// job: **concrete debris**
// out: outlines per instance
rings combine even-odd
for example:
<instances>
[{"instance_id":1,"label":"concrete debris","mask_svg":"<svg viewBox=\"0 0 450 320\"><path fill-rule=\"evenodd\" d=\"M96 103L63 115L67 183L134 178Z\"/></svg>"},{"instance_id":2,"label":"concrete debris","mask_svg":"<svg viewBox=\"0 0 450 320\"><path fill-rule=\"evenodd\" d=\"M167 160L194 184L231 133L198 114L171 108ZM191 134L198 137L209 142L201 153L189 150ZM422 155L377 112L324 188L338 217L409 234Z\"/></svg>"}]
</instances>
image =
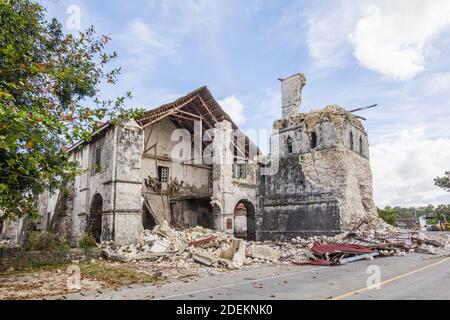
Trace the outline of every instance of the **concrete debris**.
<instances>
[{"instance_id":1,"label":"concrete debris","mask_svg":"<svg viewBox=\"0 0 450 320\"><path fill-rule=\"evenodd\" d=\"M231 245L226 249L221 251L220 258L231 261L230 262L227 266L231 269L236 269L242 267L244 263L245 257L246 259L245 252L245 248L246 246L244 240L240 239L233 239Z\"/></svg>"},{"instance_id":2,"label":"concrete debris","mask_svg":"<svg viewBox=\"0 0 450 320\"><path fill-rule=\"evenodd\" d=\"M192 256L193 260L200 263L205 265L210 266L217 262L218 260L212 256L207 254L194 253Z\"/></svg>"},{"instance_id":3,"label":"concrete debris","mask_svg":"<svg viewBox=\"0 0 450 320\"><path fill-rule=\"evenodd\" d=\"M306 245L312 241L311 249L318 244L356 245L374 251L371 257L380 256L404 256L408 253L424 253L439 256L450 256L450 240L448 236L439 234L438 237L416 231L411 231L401 230L388 224L378 217L365 218L359 221L354 221L350 230L334 237L315 237L308 239L294 238L291 242ZM331 265L354 261L360 258L364 258L364 253L352 252L352 257L346 257L345 260L339 259L331 259L329 255L321 255L313 251L314 257L309 256L309 261L305 262L310 264ZM291 262L297 264L303 264L297 260Z\"/></svg>"},{"instance_id":4,"label":"concrete debris","mask_svg":"<svg viewBox=\"0 0 450 320\"><path fill-rule=\"evenodd\" d=\"M278 261L280 253L275 250L269 246L265 245L250 245L246 250L246 255L249 257L264 260L268 260L274 262Z\"/></svg>"},{"instance_id":5,"label":"concrete debris","mask_svg":"<svg viewBox=\"0 0 450 320\"><path fill-rule=\"evenodd\" d=\"M155 240L153 243L152 247L149 249L151 253L160 253L167 252L168 249L170 245L170 243L169 243L164 240ZM145 250L148 246L149 245L145 245L143 249Z\"/></svg>"},{"instance_id":6,"label":"concrete debris","mask_svg":"<svg viewBox=\"0 0 450 320\"><path fill-rule=\"evenodd\" d=\"M106 259L126 263L145 262L147 267L155 270L151 272L177 273L181 276L198 275L205 275L216 272L221 272L227 269L237 269L259 264L280 263L327 265L336 265L363 259L372 259L377 256L402 256L412 252L425 253L438 256L450 256L450 237L431 237L430 235L415 231L406 232L389 225L377 217L354 222L349 231L332 237L324 236L315 236L308 239L297 237L288 242L275 242L271 241L257 242L247 242L222 232L207 229L199 226L187 229L179 230L174 229L165 221L151 230L143 231L138 245L117 246L112 242L102 242L103 252ZM318 245L334 248L332 254L317 251Z\"/></svg>"}]
</instances>

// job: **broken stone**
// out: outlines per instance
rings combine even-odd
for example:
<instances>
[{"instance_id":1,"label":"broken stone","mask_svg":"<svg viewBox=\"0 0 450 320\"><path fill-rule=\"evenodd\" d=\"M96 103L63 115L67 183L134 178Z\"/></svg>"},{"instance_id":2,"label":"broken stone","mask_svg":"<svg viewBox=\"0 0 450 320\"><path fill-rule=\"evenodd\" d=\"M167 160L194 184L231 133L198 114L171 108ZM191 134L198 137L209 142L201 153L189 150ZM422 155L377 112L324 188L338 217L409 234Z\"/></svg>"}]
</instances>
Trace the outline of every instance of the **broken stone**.
<instances>
[{"instance_id":1,"label":"broken stone","mask_svg":"<svg viewBox=\"0 0 450 320\"><path fill-rule=\"evenodd\" d=\"M205 265L210 266L217 262L217 259L209 255L197 253L194 253L193 256L193 260L200 263Z\"/></svg>"},{"instance_id":2,"label":"broken stone","mask_svg":"<svg viewBox=\"0 0 450 320\"><path fill-rule=\"evenodd\" d=\"M279 254L275 250L270 247L266 245L253 245L246 248L246 256L263 260L276 261L279 259Z\"/></svg>"},{"instance_id":3,"label":"broken stone","mask_svg":"<svg viewBox=\"0 0 450 320\"><path fill-rule=\"evenodd\" d=\"M156 253L167 252L170 245L170 244L162 240L156 240L153 244L151 248L150 247L150 252L152 253Z\"/></svg>"},{"instance_id":4,"label":"broken stone","mask_svg":"<svg viewBox=\"0 0 450 320\"><path fill-rule=\"evenodd\" d=\"M227 260L231 260L231 263L229 263L229 267L232 269L236 269L242 267L245 257L245 242L241 239L233 239L230 247L222 252L221 256L220 257Z\"/></svg>"},{"instance_id":5,"label":"broken stone","mask_svg":"<svg viewBox=\"0 0 450 320\"><path fill-rule=\"evenodd\" d=\"M106 259L113 261L124 262L129 262L130 260L130 259L122 255L115 254L111 249L107 248L106 248L102 250L102 252Z\"/></svg>"}]
</instances>

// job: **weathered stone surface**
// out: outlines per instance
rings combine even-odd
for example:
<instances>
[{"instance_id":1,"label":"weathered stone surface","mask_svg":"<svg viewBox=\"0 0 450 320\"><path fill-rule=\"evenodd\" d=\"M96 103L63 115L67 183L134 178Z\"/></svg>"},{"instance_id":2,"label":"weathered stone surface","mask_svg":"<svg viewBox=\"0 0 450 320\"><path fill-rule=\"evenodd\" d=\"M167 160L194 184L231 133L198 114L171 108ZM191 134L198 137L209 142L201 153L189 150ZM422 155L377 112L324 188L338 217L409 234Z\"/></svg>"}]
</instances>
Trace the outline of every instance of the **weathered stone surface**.
<instances>
[{"instance_id":1,"label":"weathered stone surface","mask_svg":"<svg viewBox=\"0 0 450 320\"><path fill-rule=\"evenodd\" d=\"M244 263L245 259L245 251L246 245L244 240L240 239L233 239L230 247L225 250L224 249L220 255L220 257L223 259L229 260L229 268L234 269L236 269L242 267Z\"/></svg>"},{"instance_id":2,"label":"weathered stone surface","mask_svg":"<svg viewBox=\"0 0 450 320\"><path fill-rule=\"evenodd\" d=\"M333 235L347 229L355 219L377 216L372 193L372 175L369 160L367 133L359 120L353 114L338 106L333 105L320 110L304 113L289 114L274 122L274 132L272 136L270 164L275 169L267 174L267 166L263 163L260 168L258 201L257 240L276 239L284 240L299 236L306 237L317 235Z\"/></svg>"},{"instance_id":3,"label":"weathered stone surface","mask_svg":"<svg viewBox=\"0 0 450 320\"><path fill-rule=\"evenodd\" d=\"M277 251L266 245L252 245L247 247L246 252L246 256L248 257L272 261L277 261L279 258L279 254Z\"/></svg>"},{"instance_id":4,"label":"weathered stone surface","mask_svg":"<svg viewBox=\"0 0 450 320\"><path fill-rule=\"evenodd\" d=\"M298 162L298 156L280 158L279 169L276 174L261 177L259 186L260 190L259 206L262 220L259 220L258 233L258 240L276 239L283 240L287 240L297 236L306 237L323 234L326 235L332 235L340 232L339 219L339 209L335 198L332 193L321 190L307 180Z\"/></svg>"},{"instance_id":5,"label":"weathered stone surface","mask_svg":"<svg viewBox=\"0 0 450 320\"><path fill-rule=\"evenodd\" d=\"M244 201L247 207L247 214L245 224L245 229L250 236L254 238L256 206L256 164L254 160L249 159L247 166L249 173L246 179L237 179L233 178L233 151L230 147L232 140L232 124L227 121L223 121L215 125L213 146L214 152L213 177L213 194L211 198L211 204L213 208L212 220L212 229L221 230L229 234L233 234L237 230L242 229L242 222L240 226L236 226L235 213L235 209L239 202Z\"/></svg>"},{"instance_id":6,"label":"weathered stone surface","mask_svg":"<svg viewBox=\"0 0 450 320\"><path fill-rule=\"evenodd\" d=\"M68 237L72 246L76 246L78 241L88 230L94 229L100 235L98 241L114 241L117 245L136 243L143 228L149 228L165 220L189 227L199 225L233 234L236 229L240 231L248 226L245 219L236 227L234 223L234 208L242 200L251 208L248 212L251 221L255 221L256 175L256 161L249 159L247 167L248 176L237 179L233 177L233 148L230 143L234 133L232 124L227 120L217 122L212 143L213 148L217 149L214 163L189 163L190 158L182 159L175 158L174 150L180 142L172 137L180 128L168 117L147 128L142 128L134 120L117 126L109 125L104 126L90 143L82 144L71 152L72 160L79 162L83 171L69 187L69 196L65 198L58 194L53 196L47 193L42 196L40 210L42 216L46 217L44 229L51 225L53 230ZM162 166L168 170L167 182L162 183L158 180ZM92 229L91 222L96 220L95 214L100 216L100 220ZM95 166L96 158L100 157L101 166ZM144 152L145 145L155 147ZM253 235L255 227L253 223L251 228Z\"/></svg>"},{"instance_id":7,"label":"weathered stone surface","mask_svg":"<svg viewBox=\"0 0 450 320\"><path fill-rule=\"evenodd\" d=\"M167 242L162 240L158 240L154 241L152 246L149 250L150 252L155 253L167 252L168 249L170 245L171 244Z\"/></svg>"},{"instance_id":8,"label":"weathered stone surface","mask_svg":"<svg viewBox=\"0 0 450 320\"><path fill-rule=\"evenodd\" d=\"M211 255L196 253L194 253L192 257L194 261L198 262L205 265L210 266L217 262L217 259L211 256Z\"/></svg>"},{"instance_id":9,"label":"weathered stone surface","mask_svg":"<svg viewBox=\"0 0 450 320\"><path fill-rule=\"evenodd\" d=\"M377 216L377 211L373 200L372 179L372 175L369 161L357 154L349 150L343 148L341 149L334 149L300 155L299 162L305 174L306 179L324 192L332 192L337 201L340 215L340 229L347 230L353 220L357 219L361 219L367 216Z\"/></svg>"},{"instance_id":10,"label":"weathered stone surface","mask_svg":"<svg viewBox=\"0 0 450 320\"><path fill-rule=\"evenodd\" d=\"M306 82L304 74L299 73L285 79L281 79L282 103L282 118L288 118L298 113L300 106L302 98L301 97L302 90Z\"/></svg>"}]
</instances>

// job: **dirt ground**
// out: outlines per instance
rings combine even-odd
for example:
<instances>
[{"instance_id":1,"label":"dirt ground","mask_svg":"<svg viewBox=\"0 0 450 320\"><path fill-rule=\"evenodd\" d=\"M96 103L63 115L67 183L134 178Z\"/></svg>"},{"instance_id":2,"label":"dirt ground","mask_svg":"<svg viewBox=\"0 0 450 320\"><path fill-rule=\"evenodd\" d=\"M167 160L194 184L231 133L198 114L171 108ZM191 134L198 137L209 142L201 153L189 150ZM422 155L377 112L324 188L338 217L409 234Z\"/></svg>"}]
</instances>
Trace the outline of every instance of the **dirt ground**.
<instances>
[{"instance_id":1,"label":"dirt ground","mask_svg":"<svg viewBox=\"0 0 450 320\"><path fill-rule=\"evenodd\" d=\"M43 270L2 275L0 277L0 300L14 300L31 299L46 296L77 292L78 290L74 289L70 290L67 285L69 274L65 272L67 270L55 269L51 270ZM99 289L108 285L104 282L87 278L82 278L80 284L82 290L92 290Z\"/></svg>"},{"instance_id":2,"label":"dirt ground","mask_svg":"<svg viewBox=\"0 0 450 320\"><path fill-rule=\"evenodd\" d=\"M60 295L85 291L99 290L103 288L117 288L133 284L154 282L167 279L177 279L223 274L231 270L218 267L208 267L195 263L182 263L177 265L170 261L143 261L122 263L107 261L101 259L88 262L31 268L23 271L12 271L0 274L0 300L11 300L34 299L56 295ZM70 266L76 266L80 268L80 276L79 289L70 289L68 285L74 282L74 278L70 271ZM242 270L257 268L261 264L255 264L251 266L242 266Z\"/></svg>"},{"instance_id":3,"label":"dirt ground","mask_svg":"<svg viewBox=\"0 0 450 320\"><path fill-rule=\"evenodd\" d=\"M23 271L11 271L0 274L0 300L13 300L32 299L55 295L67 294L82 291L88 291L97 290L103 288L114 288L137 283L148 283L156 281L164 278L156 276L149 275L144 272L132 267L116 263L111 263L99 260L86 263L78 263L27 269ZM80 269L79 278L79 282L77 282L78 276L72 270L78 268Z\"/></svg>"}]
</instances>

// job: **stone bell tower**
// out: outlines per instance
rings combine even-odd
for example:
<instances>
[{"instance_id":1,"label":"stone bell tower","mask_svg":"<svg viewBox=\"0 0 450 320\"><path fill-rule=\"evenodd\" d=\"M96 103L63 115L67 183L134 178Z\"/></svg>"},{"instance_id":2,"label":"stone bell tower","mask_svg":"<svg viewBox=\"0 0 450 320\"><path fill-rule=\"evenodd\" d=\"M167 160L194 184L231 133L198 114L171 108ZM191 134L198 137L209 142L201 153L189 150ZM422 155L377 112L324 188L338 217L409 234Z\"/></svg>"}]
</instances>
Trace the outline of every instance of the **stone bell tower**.
<instances>
[{"instance_id":1,"label":"stone bell tower","mask_svg":"<svg viewBox=\"0 0 450 320\"><path fill-rule=\"evenodd\" d=\"M308 112L300 112L300 105L302 101L302 90L306 82L303 74L299 73L281 81L282 101L282 118L274 122L270 157L260 164L258 204L260 218L257 227L257 240L271 240L275 239L288 240L298 236L305 237L320 235L333 235L349 229L354 222L378 215L373 201L372 176L369 159L369 145L367 132L360 120L352 113L337 105L331 105L324 108ZM274 166L275 170L267 170L268 166Z\"/></svg>"}]
</instances>

